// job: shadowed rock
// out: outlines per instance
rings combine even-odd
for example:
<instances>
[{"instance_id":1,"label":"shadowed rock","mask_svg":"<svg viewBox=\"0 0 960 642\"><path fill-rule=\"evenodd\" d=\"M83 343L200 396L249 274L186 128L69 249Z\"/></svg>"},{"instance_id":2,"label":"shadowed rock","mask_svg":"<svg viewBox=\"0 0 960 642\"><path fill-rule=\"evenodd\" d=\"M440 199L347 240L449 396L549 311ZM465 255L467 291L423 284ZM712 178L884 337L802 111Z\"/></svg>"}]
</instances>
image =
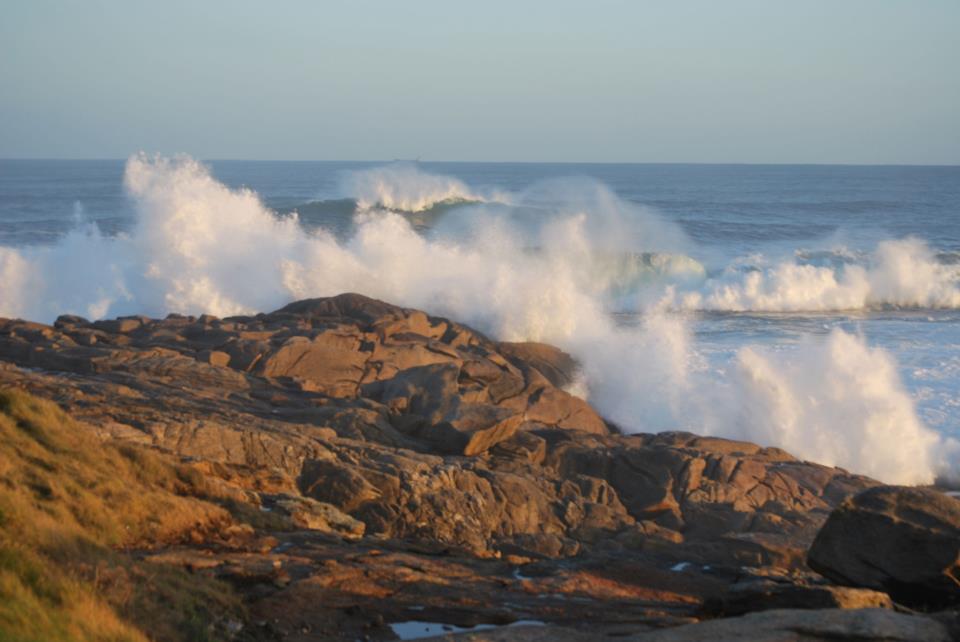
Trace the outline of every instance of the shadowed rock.
<instances>
[{"instance_id":1,"label":"shadowed rock","mask_svg":"<svg viewBox=\"0 0 960 642\"><path fill-rule=\"evenodd\" d=\"M726 597L723 606L723 614L728 615L739 615L754 611L777 609L820 609L835 608L848 609L881 608L890 609L894 606L889 596L885 593L868 589L832 586L828 585L810 585L762 580L739 583L733 586Z\"/></svg>"},{"instance_id":2,"label":"shadowed rock","mask_svg":"<svg viewBox=\"0 0 960 642\"><path fill-rule=\"evenodd\" d=\"M960 603L960 501L934 489L882 486L865 491L845 501L832 513L814 541L809 553L809 566L837 583L886 591L898 601L913 606L941 606Z\"/></svg>"}]
</instances>

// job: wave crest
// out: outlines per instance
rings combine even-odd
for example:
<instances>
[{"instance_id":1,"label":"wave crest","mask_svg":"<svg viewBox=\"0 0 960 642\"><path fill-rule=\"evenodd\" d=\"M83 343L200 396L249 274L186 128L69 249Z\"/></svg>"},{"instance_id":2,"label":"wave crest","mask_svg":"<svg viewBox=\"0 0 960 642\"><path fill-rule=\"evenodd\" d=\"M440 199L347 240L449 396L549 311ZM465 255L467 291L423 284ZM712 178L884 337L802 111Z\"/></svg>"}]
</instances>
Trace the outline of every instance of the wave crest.
<instances>
[{"instance_id":1,"label":"wave crest","mask_svg":"<svg viewBox=\"0 0 960 642\"><path fill-rule=\"evenodd\" d=\"M668 304L681 309L744 312L815 312L896 308L918 308L947 309L960 308L960 265L942 263L922 239L909 238L881 242L862 264L851 262L855 257L841 252L829 257L833 265L820 265L794 260L767 267L747 269L728 267L721 276L709 280L701 289L694 291L671 290L667 297ZM819 256L801 255L800 259L823 258Z\"/></svg>"},{"instance_id":2,"label":"wave crest","mask_svg":"<svg viewBox=\"0 0 960 642\"><path fill-rule=\"evenodd\" d=\"M343 178L341 187L346 195L355 199L358 211L377 209L414 213L423 212L441 204L472 202L485 202L490 199L474 192L463 182L455 178L426 173L409 163L395 163L387 166L350 172Z\"/></svg>"}]
</instances>

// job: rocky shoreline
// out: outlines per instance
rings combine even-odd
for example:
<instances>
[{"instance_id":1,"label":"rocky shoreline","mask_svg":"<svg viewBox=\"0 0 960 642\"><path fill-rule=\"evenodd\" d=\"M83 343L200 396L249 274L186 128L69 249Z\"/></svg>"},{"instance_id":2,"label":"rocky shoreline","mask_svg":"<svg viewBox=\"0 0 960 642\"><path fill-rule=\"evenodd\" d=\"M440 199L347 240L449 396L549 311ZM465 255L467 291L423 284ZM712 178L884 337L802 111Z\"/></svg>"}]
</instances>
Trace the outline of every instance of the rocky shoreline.
<instances>
[{"instance_id":1,"label":"rocky shoreline","mask_svg":"<svg viewBox=\"0 0 960 642\"><path fill-rule=\"evenodd\" d=\"M623 435L585 402L564 390L574 381L576 365L564 352L544 344L496 342L454 321L351 294L294 303L270 314L219 319L208 316L131 317L95 322L65 315L51 325L0 319L0 390L16 389L55 402L102 442L147 449L189 470L202 481L205 500L227 510L128 548L138 560L221 580L243 599L243 616L227 624L210 622L211 638L246 640L389 640L417 632L471 640L672 640L955 639L960 628L960 501L933 490L893 488L843 470L798 460L780 449L686 433Z\"/></svg>"}]
</instances>

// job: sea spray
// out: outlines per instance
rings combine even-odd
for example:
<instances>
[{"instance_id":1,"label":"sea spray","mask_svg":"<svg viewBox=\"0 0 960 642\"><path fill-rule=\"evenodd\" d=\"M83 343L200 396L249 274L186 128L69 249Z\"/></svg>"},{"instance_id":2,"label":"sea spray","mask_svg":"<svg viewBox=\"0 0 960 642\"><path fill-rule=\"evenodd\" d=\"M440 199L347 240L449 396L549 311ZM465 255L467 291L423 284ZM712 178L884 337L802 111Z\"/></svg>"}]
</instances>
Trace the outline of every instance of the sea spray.
<instances>
[{"instance_id":1,"label":"sea spray","mask_svg":"<svg viewBox=\"0 0 960 642\"><path fill-rule=\"evenodd\" d=\"M839 311L887 308L960 308L960 270L959 266L940 263L927 245L919 238L881 241L874 251L861 258L863 264L846 260L836 265L816 265L794 259L780 262L775 265L745 269L741 266L732 266L695 290L671 289L668 298L670 304L678 308L703 310L783 312Z\"/></svg>"},{"instance_id":2,"label":"sea spray","mask_svg":"<svg viewBox=\"0 0 960 642\"><path fill-rule=\"evenodd\" d=\"M0 247L0 315L8 317L27 317L29 312L26 307L28 299L27 292L31 287L31 266L29 260L25 257L23 252L12 248Z\"/></svg>"},{"instance_id":3,"label":"sea spray","mask_svg":"<svg viewBox=\"0 0 960 642\"><path fill-rule=\"evenodd\" d=\"M442 203L457 202L479 202L505 200L505 196L498 194L482 195L468 188L466 184L454 178L429 174L421 171L412 163L397 162L387 166L349 172L341 178L341 188L344 197L355 199L359 210L383 209L406 212L422 212Z\"/></svg>"},{"instance_id":4,"label":"sea spray","mask_svg":"<svg viewBox=\"0 0 960 642\"><path fill-rule=\"evenodd\" d=\"M937 464L937 447L941 440L937 434L923 426L916 413L913 402L903 387L893 359L885 350L868 347L864 339L835 328L826 338L806 338L798 350L787 356L753 348L739 350L733 375L735 395L728 401L735 403L730 423L741 437L760 443L773 443L807 459L828 465L838 465L891 483L931 483Z\"/></svg>"},{"instance_id":5,"label":"sea spray","mask_svg":"<svg viewBox=\"0 0 960 642\"><path fill-rule=\"evenodd\" d=\"M737 305L768 305L773 292L789 292L773 299L782 306L879 304L886 299L918 305L955 305L950 275L942 273L921 242L878 247L873 265L851 269L822 266L809 270L760 273L760 284L751 286L754 271L727 276L724 284L684 267L681 275L662 270L660 259L650 277L634 278L642 262L609 258L655 252L684 256L695 249L677 228L649 211L619 200L610 190L590 181L548 182L518 197L521 203L545 216L525 216L522 210L473 207L466 236L418 233L404 215L382 209L387 204L411 210L452 194L441 176L429 190L413 189L412 196L376 187L380 196L363 207L350 238L342 242L323 230L307 233L293 216L278 217L250 190L229 190L190 158L169 159L136 155L128 161L125 180L139 219L128 236L104 237L95 227L83 226L52 247L0 250L0 314L49 321L62 312L98 317L126 314L209 313L221 316L274 309L293 299L355 291L462 320L501 339L550 341L568 350L583 364L584 389L601 412L627 431L688 430L749 439L787 448L799 456L844 466L891 482L928 483L944 464L939 454L957 447L924 426L900 383L891 357L850 334L836 333L811 345L798 360L748 348L741 350L731 371L719 372L706 365L678 307L699 307L688 296L722 307L727 291ZM633 329L616 325L610 310L643 312L643 322ZM645 295L624 291L624 269ZM394 172L388 180L405 180Z\"/></svg>"}]
</instances>

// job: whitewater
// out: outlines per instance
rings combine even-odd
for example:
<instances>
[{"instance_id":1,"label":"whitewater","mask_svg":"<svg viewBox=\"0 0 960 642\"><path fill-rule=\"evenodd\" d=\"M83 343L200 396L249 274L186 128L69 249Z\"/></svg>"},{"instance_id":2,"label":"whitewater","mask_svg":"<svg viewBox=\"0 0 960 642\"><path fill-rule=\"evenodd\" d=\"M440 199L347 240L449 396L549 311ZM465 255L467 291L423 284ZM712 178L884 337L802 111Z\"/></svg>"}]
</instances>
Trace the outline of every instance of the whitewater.
<instances>
[{"instance_id":1,"label":"whitewater","mask_svg":"<svg viewBox=\"0 0 960 642\"><path fill-rule=\"evenodd\" d=\"M98 198L77 198L68 220L26 216L8 200L0 214L0 315L48 322L65 313L101 318L132 314L207 313L223 316L273 310L295 299L356 292L460 320L500 340L550 342L572 353L582 368L573 390L626 432L684 430L776 445L808 460L842 467L892 483L924 483L960 477L960 315L960 245L933 222L928 229L845 221L835 212L813 211L808 218L775 206L776 217L713 211L697 185L672 187L697 206L686 207L687 218L670 215L623 189L623 168L605 169L611 180L562 173L563 168L470 167L474 181L405 163L317 169L324 184L279 188L266 170L251 174L277 202L269 203L253 188L226 182L194 158L135 155L126 162L121 180L129 213L97 215ZM519 184L501 177L512 171L530 175ZM42 240L30 236L46 225L51 228ZM767 184L764 188L782 194L789 187Z\"/></svg>"}]
</instances>

